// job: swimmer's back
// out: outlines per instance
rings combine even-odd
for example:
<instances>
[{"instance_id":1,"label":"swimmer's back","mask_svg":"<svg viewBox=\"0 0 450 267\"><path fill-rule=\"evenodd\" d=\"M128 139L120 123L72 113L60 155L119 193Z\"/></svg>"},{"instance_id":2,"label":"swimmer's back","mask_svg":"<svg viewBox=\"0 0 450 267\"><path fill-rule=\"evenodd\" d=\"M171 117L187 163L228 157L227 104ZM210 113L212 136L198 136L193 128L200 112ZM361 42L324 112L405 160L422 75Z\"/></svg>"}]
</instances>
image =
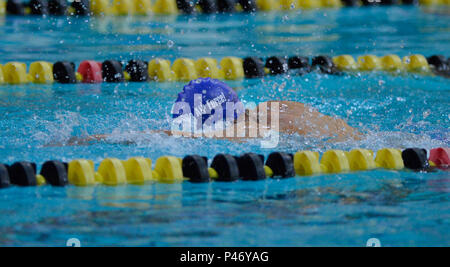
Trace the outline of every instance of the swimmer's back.
<instances>
[{"instance_id":1,"label":"swimmer's back","mask_svg":"<svg viewBox=\"0 0 450 267\"><path fill-rule=\"evenodd\" d=\"M350 126L343 120L325 115L317 111L317 110L302 103L291 101L268 101L258 105L258 111L266 107L269 118L268 126L270 123L271 119L270 115L273 107L279 109L279 132L289 134L298 134L316 138L335 137L339 139L352 138L358 138L361 134L354 128Z\"/></svg>"}]
</instances>

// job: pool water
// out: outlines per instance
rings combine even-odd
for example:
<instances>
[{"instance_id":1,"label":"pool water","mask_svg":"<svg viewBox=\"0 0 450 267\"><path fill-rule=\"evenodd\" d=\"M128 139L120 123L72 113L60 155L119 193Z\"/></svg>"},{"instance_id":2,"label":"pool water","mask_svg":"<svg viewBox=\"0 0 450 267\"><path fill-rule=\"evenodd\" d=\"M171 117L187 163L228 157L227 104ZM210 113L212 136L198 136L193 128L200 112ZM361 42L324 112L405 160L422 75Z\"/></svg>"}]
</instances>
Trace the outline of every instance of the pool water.
<instances>
[{"instance_id":1,"label":"pool water","mask_svg":"<svg viewBox=\"0 0 450 267\"><path fill-rule=\"evenodd\" d=\"M45 186L34 188L11 187L0 191L0 245L64 246L68 238L78 238L84 246L324 246L365 246L368 239L377 237L384 246L450 246L450 174L442 169L432 173L405 171L375 170L364 172L248 182L197 184L152 184L136 186L78 188L71 186L64 188ZM428 149L449 145L450 109L450 82L443 77L375 72L335 76L313 73L302 76L288 75L229 82L245 103L272 100L291 100L305 103L325 114L342 118L365 134L361 141L335 143L298 136L282 136L277 149L262 149L259 140L237 143L222 140L173 138L160 133L142 134L144 130L169 129L171 107L184 83L150 83L0 86L0 161L9 164L22 159L40 164L49 159L68 161L80 158L91 159L97 164L106 157L128 158L140 155L154 160L163 155L183 156L197 153L212 159L218 153L240 154L248 151L267 155L276 150L293 153L300 150L316 150L367 148L375 151L385 147L420 147ZM313 56L321 54L381 55L438 54L450 55L450 16L436 10L413 7L381 7L275 13L137 18L54 18L12 17L0 18L0 63L67 60L79 63L84 60L133 59L200 57L299 55ZM71 137L109 133L108 142L82 146L66 145Z\"/></svg>"}]
</instances>

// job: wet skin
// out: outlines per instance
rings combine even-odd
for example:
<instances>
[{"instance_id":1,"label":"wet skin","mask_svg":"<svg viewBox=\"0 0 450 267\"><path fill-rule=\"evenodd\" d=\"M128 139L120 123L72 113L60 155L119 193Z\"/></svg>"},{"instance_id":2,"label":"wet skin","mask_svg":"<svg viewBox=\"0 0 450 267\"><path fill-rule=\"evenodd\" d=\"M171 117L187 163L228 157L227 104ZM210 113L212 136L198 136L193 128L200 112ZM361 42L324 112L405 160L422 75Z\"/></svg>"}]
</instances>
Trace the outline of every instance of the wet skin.
<instances>
[{"instance_id":1,"label":"wet skin","mask_svg":"<svg viewBox=\"0 0 450 267\"><path fill-rule=\"evenodd\" d=\"M234 124L234 135L226 134L226 130L222 130L201 135L204 137L210 137L218 139L227 139L235 141L240 141L251 138L262 138L267 132L272 130L285 134L298 134L304 136L323 139L328 138L332 141L342 141L351 139L356 140L360 139L361 135L358 131L347 124L344 120L325 115L312 108L302 103L290 101L270 101L259 104L255 110L247 110L245 114L245 124L239 122L239 118ZM69 141L69 145L79 145L88 144L98 141L107 141L109 135L101 134L99 135L94 135L84 138L74 137ZM171 136L176 136L195 137L192 133L171 131L171 130L142 131L143 134L149 134L157 132L161 132ZM266 113L262 116L256 116L258 112L264 112L266 109ZM242 134L237 134L237 130L241 130ZM262 120L260 118L267 118L267 121ZM278 116L275 114L278 108ZM258 134L254 135L256 129ZM244 118L241 117L241 122Z\"/></svg>"}]
</instances>

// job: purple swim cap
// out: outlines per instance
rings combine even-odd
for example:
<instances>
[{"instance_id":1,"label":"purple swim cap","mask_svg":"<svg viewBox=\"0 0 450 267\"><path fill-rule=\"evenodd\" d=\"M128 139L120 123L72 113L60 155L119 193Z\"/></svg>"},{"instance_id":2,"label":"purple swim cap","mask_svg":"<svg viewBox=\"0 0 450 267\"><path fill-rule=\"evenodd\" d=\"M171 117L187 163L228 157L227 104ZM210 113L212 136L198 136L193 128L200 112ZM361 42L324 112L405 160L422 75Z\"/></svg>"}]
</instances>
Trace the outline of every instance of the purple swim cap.
<instances>
[{"instance_id":1,"label":"purple swim cap","mask_svg":"<svg viewBox=\"0 0 450 267\"><path fill-rule=\"evenodd\" d=\"M200 79L193 80L183 87L183 91L179 94L172 111L173 119L183 115L189 114L197 118L202 118L202 124L216 112L221 109L223 113L223 120L227 119L227 108L233 107L233 111L228 111L236 119L244 112L242 103L240 101L235 91L226 84L218 80L209 78L198 78ZM179 110L184 104L189 106L190 110Z\"/></svg>"}]
</instances>

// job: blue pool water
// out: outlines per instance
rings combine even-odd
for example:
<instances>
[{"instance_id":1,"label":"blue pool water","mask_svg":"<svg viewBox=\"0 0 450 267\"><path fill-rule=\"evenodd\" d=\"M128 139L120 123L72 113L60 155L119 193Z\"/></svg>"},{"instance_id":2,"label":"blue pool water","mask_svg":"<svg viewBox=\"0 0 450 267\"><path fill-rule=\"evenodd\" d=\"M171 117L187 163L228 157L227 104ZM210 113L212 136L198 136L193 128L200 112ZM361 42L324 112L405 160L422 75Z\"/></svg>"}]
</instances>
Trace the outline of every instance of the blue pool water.
<instances>
[{"instance_id":1,"label":"blue pool water","mask_svg":"<svg viewBox=\"0 0 450 267\"><path fill-rule=\"evenodd\" d=\"M383 246L450 246L450 176L448 172L420 173L401 171L376 170L365 172L252 182L197 184L153 184L137 186L79 188L69 187L8 188L0 191L0 245L38 245L61 246L71 237L79 238L84 246L109 245L172 246L307 246L333 245L364 246L369 238L379 238ZM145 156L154 160L163 155L183 156L196 153L211 158L218 153L239 154L250 151L266 155L275 150L294 152L307 149L321 152L335 148L347 150L359 147L377 150L386 147L422 147L428 149L449 145L450 109L450 84L448 79L433 76L375 73L334 76L313 73L303 76L275 76L259 79L229 82L244 102L275 100L291 100L306 103L328 115L341 117L365 134L361 141L337 143L297 136L282 136L278 148L268 150L260 148L260 140L243 143L205 139L179 139L161 134L140 134L143 130L169 128L169 110L184 83L154 83L0 86L0 161L6 163L25 160L41 164L48 159L71 160L81 158L92 159L97 164L106 157L125 159L134 156ZM248 15L239 14L214 16L133 18L0 18L0 64L10 61L24 62L70 60L79 64L82 60L133 59L203 57L291 55L388 54L408 55L413 53L450 55L450 17L434 10L405 7L362 8ZM66 146L70 137L109 133L109 142L83 146Z\"/></svg>"}]
</instances>

